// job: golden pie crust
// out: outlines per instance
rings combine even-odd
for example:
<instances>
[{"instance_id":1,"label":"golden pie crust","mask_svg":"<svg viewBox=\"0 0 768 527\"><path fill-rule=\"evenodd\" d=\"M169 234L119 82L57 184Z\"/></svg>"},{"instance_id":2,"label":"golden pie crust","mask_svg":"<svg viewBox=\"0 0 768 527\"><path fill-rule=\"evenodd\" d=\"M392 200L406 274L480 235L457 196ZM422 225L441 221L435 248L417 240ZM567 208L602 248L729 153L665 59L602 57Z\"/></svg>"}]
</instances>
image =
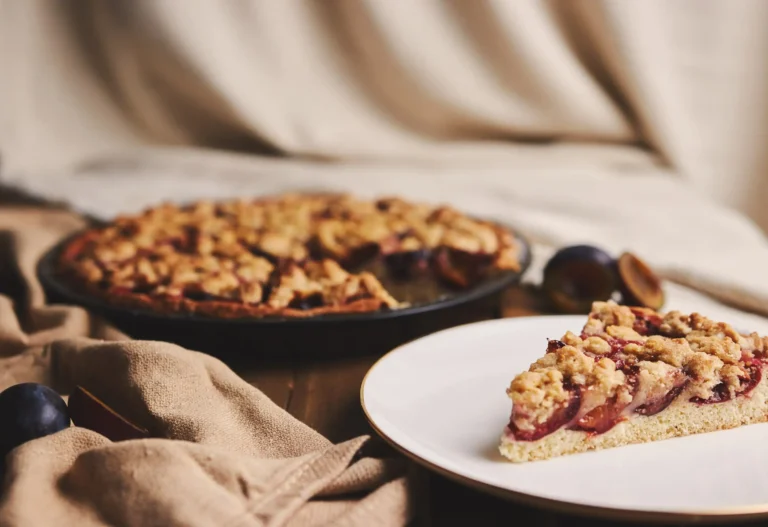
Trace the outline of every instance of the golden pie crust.
<instances>
[{"instance_id":1,"label":"golden pie crust","mask_svg":"<svg viewBox=\"0 0 768 527\"><path fill-rule=\"evenodd\" d=\"M458 289L470 287L497 273L521 271L521 245L512 231L496 224L474 219L452 208L414 203L398 198L367 200L343 194L288 194L266 198L218 202L200 201L187 205L162 204L135 215L118 217L106 226L91 229L69 241L57 262L60 273L83 291L121 307L147 309L162 313L192 313L221 318L261 317L266 316L305 317L331 313L370 312L402 308L407 304L393 297L372 269L407 280L414 275L427 276Z\"/></svg>"}]
</instances>

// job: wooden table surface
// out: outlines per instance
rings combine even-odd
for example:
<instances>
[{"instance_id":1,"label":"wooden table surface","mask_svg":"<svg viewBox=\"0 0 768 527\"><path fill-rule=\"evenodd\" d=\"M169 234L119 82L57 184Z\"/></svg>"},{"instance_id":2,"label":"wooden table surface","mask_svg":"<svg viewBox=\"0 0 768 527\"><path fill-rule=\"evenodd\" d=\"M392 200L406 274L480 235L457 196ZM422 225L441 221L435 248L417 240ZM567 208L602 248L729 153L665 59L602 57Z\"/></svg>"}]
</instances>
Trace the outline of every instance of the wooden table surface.
<instances>
[{"instance_id":1,"label":"wooden table surface","mask_svg":"<svg viewBox=\"0 0 768 527\"><path fill-rule=\"evenodd\" d=\"M359 388L365 374L378 356L342 359L331 362L308 363L304 361L289 365L234 368L241 376L264 392L293 415L336 443L365 433L373 437L366 454L377 456L400 456L373 432L364 416L359 401ZM550 511L536 509L490 496L455 483L411 463L413 478L417 482L419 525L452 526L521 526L568 527L588 526L595 527L625 525L618 522L563 515ZM511 317L541 314L546 312L546 307L533 290L515 287L505 293L502 316Z\"/></svg>"}]
</instances>

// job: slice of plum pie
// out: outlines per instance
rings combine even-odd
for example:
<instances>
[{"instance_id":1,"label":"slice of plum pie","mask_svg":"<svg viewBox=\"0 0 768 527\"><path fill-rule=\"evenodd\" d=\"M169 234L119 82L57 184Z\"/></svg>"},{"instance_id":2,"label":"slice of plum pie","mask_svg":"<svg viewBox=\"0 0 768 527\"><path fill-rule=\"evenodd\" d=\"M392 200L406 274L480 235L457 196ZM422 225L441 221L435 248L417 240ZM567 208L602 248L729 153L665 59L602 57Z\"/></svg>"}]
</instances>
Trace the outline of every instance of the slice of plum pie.
<instances>
[{"instance_id":1,"label":"slice of plum pie","mask_svg":"<svg viewBox=\"0 0 768 527\"><path fill-rule=\"evenodd\" d=\"M726 323L713 321L697 313L688 315L675 311L660 313L647 308L627 307L611 302L595 302L580 335L568 331L561 339L548 341L546 354L513 379L507 393L513 404L510 420L502 436L499 448L502 455L514 462L525 462L584 452L732 428L768 420L768 385L764 378L768 356L768 339L757 334L743 335Z\"/></svg>"}]
</instances>

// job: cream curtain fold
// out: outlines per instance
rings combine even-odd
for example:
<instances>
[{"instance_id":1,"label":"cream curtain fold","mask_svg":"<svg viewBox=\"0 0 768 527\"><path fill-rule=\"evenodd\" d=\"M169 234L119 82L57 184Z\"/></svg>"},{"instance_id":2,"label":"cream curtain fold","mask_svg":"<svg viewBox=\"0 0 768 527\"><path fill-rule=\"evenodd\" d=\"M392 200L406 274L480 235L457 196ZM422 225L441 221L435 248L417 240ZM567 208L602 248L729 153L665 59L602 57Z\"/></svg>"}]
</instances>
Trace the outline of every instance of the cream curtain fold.
<instances>
[{"instance_id":1,"label":"cream curtain fold","mask_svg":"<svg viewBox=\"0 0 768 527\"><path fill-rule=\"evenodd\" d=\"M768 129L768 4L760 0L658 0L636 1L608 0L331 0L134 0L126 3L91 0L2 0L2 154L7 171L64 167L94 154L141 144L206 146L325 159L440 160L460 153L471 157L476 144L478 162L489 162L488 144L501 152L514 141L579 141L632 144L649 148L691 184L719 200L746 210L765 227L768 223L760 204L767 188L765 141Z\"/></svg>"},{"instance_id":2,"label":"cream curtain fold","mask_svg":"<svg viewBox=\"0 0 768 527\"><path fill-rule=\"evenodd\" d=\"M639 250L668 277L750 310L768 312L768 245L764 233L768 226L768 148L768 2L757 0L141 0L120 3L95 0L0 0L0 178L47 197L66 200L82 211L105 216L168 199L277 191L289 186L331 186L363 192L394 191L422 199L448 200L472 212L490 214L519 227L549 246L580 241ZM227 149L252 155L234 160L210 149ZM763 228L763 234L730 209L742 211Z\"/></svg>"}]
</instances>

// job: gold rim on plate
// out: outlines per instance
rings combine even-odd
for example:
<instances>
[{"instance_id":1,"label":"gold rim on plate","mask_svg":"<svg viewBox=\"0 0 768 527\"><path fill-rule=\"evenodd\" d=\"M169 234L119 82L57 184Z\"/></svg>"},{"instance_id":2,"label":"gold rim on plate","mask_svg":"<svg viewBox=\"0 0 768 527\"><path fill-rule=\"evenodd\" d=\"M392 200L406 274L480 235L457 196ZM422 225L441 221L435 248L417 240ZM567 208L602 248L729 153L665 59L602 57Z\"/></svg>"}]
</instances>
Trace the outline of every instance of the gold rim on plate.
<instances>
[{"instance_id":1,"label":"gold rim on plate","mask_svg":"<svg viewBox=\"0 0 768 527\"><path fill-rule=\"evenodd\" d=\"M420 337L398 346L376 360L366 373L361 383L360 392L360 403L365 416L373 430L392 447L409 459L446 478L479 491L524 505L540 509L575 515L604 519L661 523L715 523L733 521L745 521L768 517L768 503L753 506L699 511L690 513L634 510L587 505L537 496L482 482L446 469L431 462L410 451L385 434L375 423L366 406L364 393L367 380L376 367L389 356L415 341L426 337ZM500 455L499 462L506 463Z\"/></svg>"}]
</instances>

